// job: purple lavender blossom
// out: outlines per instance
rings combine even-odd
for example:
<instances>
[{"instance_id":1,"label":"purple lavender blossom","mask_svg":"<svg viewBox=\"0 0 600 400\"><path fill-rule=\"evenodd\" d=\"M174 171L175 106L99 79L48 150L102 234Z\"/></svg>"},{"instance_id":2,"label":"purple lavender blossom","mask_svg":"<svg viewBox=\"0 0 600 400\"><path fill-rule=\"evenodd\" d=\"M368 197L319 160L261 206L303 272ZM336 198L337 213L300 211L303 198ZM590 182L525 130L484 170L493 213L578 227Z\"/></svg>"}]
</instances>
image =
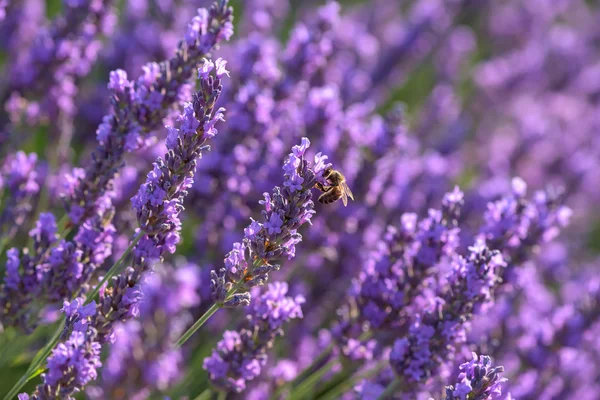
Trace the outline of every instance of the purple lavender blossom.
<instances>
[{"instance_id":1,"label":"purple lavender blossom","mask_svg":"<svg viewBox=\"0 0 600 400\"><path fill-rule=\"evenodd\" d=\"M57 345L48 359L48 371L42 375L43 383L39 385L31 396L24 394L19 395L19 399L30 399L35 400L59 398L71 400L75 399L74 395L89 382L97 378L97 369L101 366L100 355L101 346L97 339L97 333L90 323L96 312L96 303L84 305L82 300L78 299L71 303L65 302L63 309L69 321L73 322L73 329L68 336L67 340Z\"/></svg>"},{"instance_id":2,"label":"purple lavender blossom","mask_svg":"<svg viewBox=\"0 0 600 400\"><path fill-rule=\"evenodd\" d=\"M11 239L16 233L18 229L25 221L32 210L36 200L37 195L40 190L40 182L43 178L43 170L38 163L37 155L33 153L29 154L20 151L6 158L0 170L0 190L6 191L7 195L4 199L0 199L3 207L0 216L0 235L3 241Z\"/></svg>"},{"instance_id":3,"label":"purple lavender blossom","mask_svg":"<svg viewBox=\"0 0 600 400\"><path fill-rule=\"evenodd\" d=\"M441 210L429 210L429 216L419 222L416 214L408 213L402 215L400 229L389 227L387 233L380 242L377 250L371 254L358 278L354 280L347 303L341 310L342 319L333 330L334 335L340 342L344 354L354 359L371 359L377 342L371 339L362 344L358 337L363 333L365 322L373 332L404 328L414 313L420 308L416 301L433 281L435 267L443 260L453 259L459 244L457 222L463 202L463 193L456 187L453 192L447 193L443 200Z\"/></svg>"},{"instance_id":4,"label":"purple lavender blossom","mask_svg":"<svg viewBox=\"0 0 600 400\"><path fill-rule=\"evenodd\" d=\"M32 326L30 308L31 303L39 293L45 275L41 266L41 260L45 255L46 249L56 242L56 234L57 228L54 216L50 213L42 213L34 228L28 233L33 242L33 252L23 251L13 248L7 251L6 272L0 295L0 319L3 325L11 325L18 326L26 332L31 331Z\"/></svg>"},{"instance_id":5,"label":"purple lavender blossom","mask_svg":"<svg viewBox=\"0 0 600 400\"><path fill-rule=\"evenodd\" d=\"M486 307L491 299L491 291L497 283L500 269L507 266L499 252L490 250L480 242L469 248L469 255L467 259L458 256L454 261L445 285L439 288L437 296L431 298L425 309L415 317L407 336L395 341L390 356L390 363L398 375L411 385L425 382L435 375L441 365L453 357L457 346L465 341L468 327L474 313Z\"/></svg>"},{"instance_id":6,"label":"purple lavender blossom","mask_svg":"<svg viewBox=\"0 0 600 400\"><path fill-rule=\"evenodd\" d=\"M262 295L253 299L247 313L245 321L237 331L225 331L223 337L210 357L204 359L204 368L209 374L212 383L224 391L239 393L245 390L248 381L255 379L260 373L267 360L267 352L273 345L276 338L283 335L283 325L292 319L303 318L301 305L305 300L302 296L290 297L286 295L288 291L288 284L280 282L276 282L268 285L268 290Z\"/></svg>"},{"instance_id":7,"label":"purple lavender blossom","mask_svg":"<svg viewBox=\"0 0 600 400\"><path fill-rule=\"evenodd\" d=\"M227 71L222 68L216 70L213 62L205 59L205 67L199 69L200 90L193 96L193 101L184 105L184 109L179 119L179 128L167 127L168 135L166 140L168 152L154 162L152 171L148 173L147 178L131 201L139 222L139 229L135 236L140 239L133 250L134 258L132 265L126 269L122 275L116 277L109 286L101 289L100 294L99 314L95 321L101 343L111 339L115 321L126 320L139 314L138 305L141 294L140 285L145 274L152 270L153 265L161 260L165 252L173 253L180 239L181 222L178 215L184 210L183 203L193 182L194 174L197 162L209 147L205 145L206 141L216 135L215 122L223 120L224 109L213 109L222 89L221 78ZM218 65L225 64L220 59Z\"/></svg>"},{"instance_id":8,"label":"purple lavender blossom","mask_svg":"<svg viewBox=\"0 0 600 400\"><path fill-rule=\"evenodd\" d=\"M455 384L446 387L446 396L443 400L465 400L469 399L478 400L489 400L500 399L502 394L502 384L508 379L499 377L504 370L503 366L493 367L489 356L479 356L473 352L473 359L460 365L460 373Z\"/></svg>"},{"instance_id":9,"label":"purple lavender blossom","mask_svg":"<svg viewBox=\"0 0 600 400\"><path fill-rule=\"evenodd\" d=\"M144 74L135 82L129 81L125 72L121 70L111 72L109 86L112 92L112 113L105 117L97 132L99 146L92 157L93 161L85 171L85 177L80 179L72 194L65 194L64 203L72 221L76 223L87 217L98 207L96 202L107 190L116 173L121 169L124 154L142 146L147 134L158 126L169 111L169 107L178 101L180 92L193 73L194 69L212 48L223 40L228 40L233 33L232 22L232 11L226 0L213 4L210 10L200 9L198 14L188 26L185 40L180 43L176 55L171 59L160 64L150 63L144 69Z\"/></svg>"},{"instance_id":10,"label":"purple lavender blossom","mask_svg":"<svg viewBox=\"0 0 600 400\"><path fill-rule=\"evenodd\" d=\"M280 265L270 263L285 256L290 260L296 256L296 244L301 243L302 237L298 230L304 223L310 223L314 213L311 190L317 181L322 180L322 172L331 165L324 163L327 157L319 153L315 156L315 163L313 167L303 156L310 145L308 138L303 138L300 145L295 145L283 166L284 174L283 188L275 187L272 193L264 193L264 200L260 201L263 207L262 214L263 223L252 220L251 224L244 230L245 237L242 243L235 243L232 250L224 260L225 267L211 273L211 287L214 301L221 307L234 307L250 304L250 294L248 290L257 285L264 285L268 280L269 274L280 269Z\"/></svg>"},{"instance_id":11,"label":"purple lavender blossom","mask_svg":"<svg viewBox=\"0 0 600 400\"><path fill-rule=\"evenodd\" d=\"M85 293L89 288L89 281L98 267L100 267L111 253L115 228L110 222L114 213L113 208L100 210L97 215L84 222L72 241L62 240L56 244L57 225L54 216L50 213L42 213L30 235L34 241L35 253L31 256L26 248L19 257L18 249L11 249L9 259L10 273L6 276L0 297L2 303L6 307L0 315L2 322L8 325L16 325L27 332L37 325L39 321L36 315L40 308L59 304L63 301ZM18 307L17 313L13 307Z\"/></svg>"},{"instance_id":12,"label":"purple lavender blossom","mask_svg":"<svg viewBox=\"0 0 600 400\"><path fill-rule=\"evenodd\" d=\"M84 222L72 241L63 240L55 247L51 251L46 265L44 265L43 292L42 296L51 303L71 298L75 295L85 293L89 287L89 281L98 267L102 265L107 258L112 252L113 237L116 231L111 222L114 210L109 209Z\"/></svg>"},{"instance_id":13,"label":"purple lavender blossom","mask_svg":"<svg viewBox=\"0 0 600 400\"><path fill-rule=\"evenodd\" d=\"M501 250L508 264L508 268L503 274L504 280L513 281L511 274L515 268L522 264L537 247L554 239L559 233L561 228L567 226L572 213L570 208L561 204L561 197L549 191L537 191L531 200L526 199L527 184L521 179L515 177L512 181L512 193L495 202L489 203L484 218L485 222L480 230L480 237L485 240L489 248Z\"/></svg>"}]
</instances>

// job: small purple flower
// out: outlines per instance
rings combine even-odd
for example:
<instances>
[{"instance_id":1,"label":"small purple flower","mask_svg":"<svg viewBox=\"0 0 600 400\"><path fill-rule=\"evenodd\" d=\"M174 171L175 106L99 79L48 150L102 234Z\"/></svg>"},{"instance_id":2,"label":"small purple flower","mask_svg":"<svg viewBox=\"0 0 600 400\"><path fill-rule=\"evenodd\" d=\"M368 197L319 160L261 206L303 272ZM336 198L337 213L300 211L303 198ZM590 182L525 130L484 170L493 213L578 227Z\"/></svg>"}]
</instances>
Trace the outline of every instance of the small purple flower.
<instances>
[{"instance_id":1,"label":"small purple flower","mask_svg":"<svg viewBox=\"0 0 600 400\"><path fill-rule=\"evenodd\" d=\"M459 368L461 372L459 373L457 382L452 386L446 386L446 396L443 400L466 400L470 399L485 400L494 400L502 398L502 384L508 380L505 378L500 378L500 374L505 370L502 366L492 367L492 363L489 356L479 356L473 352L473 360L462 364Z\"/></svg>"},{"instance_id":2,"label":"small purple flower","mask_svg":"<svg viewBox=\"0 0 600 400\"><path fill-rule=\"evenodd\" d=\"M120 69L114 70L116 71L111 71L109 75L109 79L108 88L112 90L117 93L125 93L126 90L132 86L132 84L127 78L127 73Z\"/></svg>"},{"instance_id":3,"label":"small purple flower","mask_svg":"<svg viewBox=\"0 0 600 400\"><path fill-rule=\"evenodd\" d=\"M219 58L215 61L216 75L220 78L224 75L230 76L229 72L226 68L227 61L221 58Z\"/></svg>"},{"instance_id":4,"label":"small purple flower","mask_svg":"<svg viewBox=\"0 0 600 400\"><path fill-rule=\"evenodd\" d=\"M265 222L264 227L270 235L281 233L281 228L283 224L283 220L281 218L277 213L272 213L270 218L269 221Z\"/></svg>"}]
</instances>

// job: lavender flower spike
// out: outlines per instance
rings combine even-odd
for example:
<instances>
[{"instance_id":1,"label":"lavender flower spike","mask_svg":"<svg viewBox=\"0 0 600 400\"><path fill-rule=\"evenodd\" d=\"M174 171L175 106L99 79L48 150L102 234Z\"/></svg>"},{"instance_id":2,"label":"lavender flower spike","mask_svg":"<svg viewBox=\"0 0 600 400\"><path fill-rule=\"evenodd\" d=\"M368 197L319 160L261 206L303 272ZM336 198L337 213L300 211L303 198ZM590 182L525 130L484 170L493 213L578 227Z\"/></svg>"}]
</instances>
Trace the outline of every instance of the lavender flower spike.
<instances>
[{"instance_id":1,"label":"lavender flower spike","mask_svg":"<svg viewBox=\"0 0 600 400\"><path fill-rule=\"evenodd\" d=\"M139 241L135 247L133 265L113 281L111 286L100 291L99 314L95 322L102 342L108 339L112 333L116 321L129 319L137 313L137 303L139 299L139 286L145 273L151 270L154 264L160 260L165 252L174 253L180 238L181 222L178 215L184 210L183 202L192 184L197 161L209 147L204 143L217 134L216 123L224 119L224 109L214 109L216 103L222 90L221 78L228 73L224 68L225 63L221 58L214 63L209 60L205 60L204 66L199 69L200 90L194 94L193 101L185 104L183 113L179 118L179 128L167 127L169 133L166 140L167 152L163 158L157 158L153 165L153 170L148 173L146 181L131 200L139 225L138 237Z\"/></svg>"},{"instance_id":2,"label":"lavender flower spike","mask_svg":"<svg viewBox=\"0 0 600 400\"><path fill-rule=\"evenodd\" d=\"M250 304L250 289L255 286L266 284L270 272L279 270L280 265L271 263L281 257L295 258L295 246L303 239L297 230L305 223L310 223L314 211L311 190L317 181L323 181L322 172L332 164L326 164L327 156L316 153L313 166L303 157L310 144L308 138L303 138L300 145L294 146L283 166L284 174L283 188L275 187L272 193L264 193L264 200L260 201L263 206L261 222L253 220L244 231L243 243L234 243L232 251L228 253L224 261L225 267L211 273L211 288L214 302L220 307L233 307Z\"/></svg>"},{"instance_id":3,"label":"lavender flower spike","mask_svg":"<svg viewBox=\"0 0 600 400\"><path fill-rule=\"evenodd\" d=\"M267 350L272 347L275 339L283 334L283 325L290 320L303 317L301 305L306 300L301 296L292 297L286 296L288 289L287 283L277 282L269 285L267 290L261 297L255 298L239 331L225 331L223 337L210 357L204 359L204 369L208 371L212 383L225 391L242 392L246 387L246 382L252 380L258 376L267 360Z\"/></svg>"},{"instance_id":4,"label":"lavender flower spike","mask_svg":"<svg viewBox=\"0 0 600 400\"><path fill-rule=\"evenodd\" d=\"M467 328L474 312L488 305L491 299L491 290L497 285L499 270L507 265L499 252L490 250L479 242L469 249L470 253L468 259L457 257L447 278L447 284L438 290L438 296L432 299L421 315L417 315L406 337L396 340L390 355L390 363L398 375L409 384L425 382L438 371L441 364L454 356L456 346L465 341Z\"/></svg>"},{"instance_id":5,"label":"lavender flower spike","mask_svg":"<svg viewBox=\"0 0 600 400\"><path fill-rule=\"evenodd\" d=\"M83 339L80 334L64 343L58 344L54 351L57 355L66 346L76 347L74 352L87 350L86 356L93 350L99 352L100 345L114 339L114 329L118 321L124 322L139 314L139 302L141 298L141 285L146 274L161 257L165 251L174 252L179 239L180 222L179 214L183 209L183 201L192 183L197 160L207 148L204 144L206 140L216 134L215 123L223 118L223 109L213 110L222 89L221 76L227 72L223 68L215 69L212 61L206 60L206 69L199 71L201 89L194 96L193 102L185 104L183 113L179 119L181 123L178 129L170 127L167 142L168 151L164 158L157 158L154 164L154 169L149 173L146 181L132 200L140 225L137 238L138 242L134 249L134 263L100 290L100 300L97 308L93 302L86 306L94 305L94 316L88 323L81 324L80 312L73 313L74 306L65 307L68 316L64 331L83 332L87 333ZM49 358L47 376L62 375L56 378L61 382L69 379L72 369L62 366L55 372ZM88 379L69 380L69 396L97 377L95 372L88 375ZM39 385L33 399L57 398L55 397L35 397L46 390L46 385ZM219 60L217 65L224 65L223 61ZM86 307L85 317L90 316Z\"/></svg>"},{"instance_id":6,"label":"lavender flower spike","mask_svg":"<svg viewBox=\"0 0 600 400\"><path fill-rule=\"evenodd\" d=\"M34 153L28 154L20 151L15 154L8 157L4 162L0 171L0 193L5 187L10 195L6 197L2 213L0 213L0 238L7 240L11 239L16 233L18 229L24 222L35 203L35 196L39 193L40 167L37 163L37 155Z\"/></svg>"},{"instance_id":7,"label":"lavender flower spike","mask_svg":"<svg viewBox=\"0 0 600 400\"><path fill-rule=\"evenodd\" d=\"M42 213L36 224L35 228L30 231L29 235L33 240L33 252L21 252L16 248L12 248L7 251L6 272L3 283L0 287L0 320L3 325L18 326L26 332L31 330L31 321L30 305L34 298L39 295L44 276L44 272L40 266L40 261L43 257L46 249L56 242L56 235L57 227L55 219L52 213Z\"/></svg>"},{"instance_id":8,"label":"lavender flower spike","mask_svg":"<svg viewBox=\"0 0 600 400\"><path fill-rule=\"evenodd\" d=\"M366 341L359 339L367 326L375 333L390 331L402 331L407 327L412 316L420 307L418 300L423 296L438 264L443 260L454 258L459 242L459 230L457 222L463 203L463 193L456 187L453 191L445 194L440 210L430 209L427 217L419 220L415 213L404 213L400 218L400 227L389 227L379 243L376 251L371 252L363 269L354 281L347 298L338 313L342 317L339 322L332 330L343 354L355 360L372 358L385 344L382 338L378 340L371 338Z\"/></svg>"},{"instance_id":9,"label":"lavender flower spike","mask_svg":"<svg viewBox=\"0 0 600 400\"><path fill-rule=\"evenodd\" d=\"M70 335L66 341L56 346L48 360L48 371L42 375L43 383L39 385L31 396L24 394L19 395L19 400L74 399L73 395L89 382L97 378L97 368L101 367L100 356L101 347L97 340L97 332L92 326L91 322L96 312L96 304L93 302L87 305L83 305L83 299L77 299L70 303L66 302L62 310L66 315L72 329Z\"/></svg>"},{"instance_id":10,"label":"lavender flower spike","mask_svg":"<svg viewBox=\"0 0 600 400\"><path fill-rule=\"evenodd\" d=\"M446 386L446 396L443 400L491 400L500 399L502 394L502 384L508 380L505 378L500 378L500 374L505 370L502 366L492 367L492 362L490 357L485 355L479 356L475 353L472 353L473 357L471 361L464 363L459 367L461 371L458 376L458 380L454 385Z\"/></svg>"},{"instance_id":11,"label":"lavender flower spike","mask_svg":"<svg viewBox=\"0 0 600 400\"><path fill-rule=\"evenodd\" d=\"M232 10L227 0L220 0L213 4L210 10L200 9L198 15L190 22L185 39L181 41L174 57L159 64L151 63L144 67L144 74L135 82L128 81L126 73L122 70L112 71L108 88L112 91L112 112L105 116L96 133L100 144L93 156L93 161L78 180L76 187L69 193L64 195L63 201L73 223L77 223L93 214L97 207L96 202L105 193L114 177L122 167L124 154L140 147L148 133L159 126L169 111L171 106L177 102L180 92L191 77L195 68L207 54L223 40L228 40L233 33Z\"/></svg>"}]
</instances>

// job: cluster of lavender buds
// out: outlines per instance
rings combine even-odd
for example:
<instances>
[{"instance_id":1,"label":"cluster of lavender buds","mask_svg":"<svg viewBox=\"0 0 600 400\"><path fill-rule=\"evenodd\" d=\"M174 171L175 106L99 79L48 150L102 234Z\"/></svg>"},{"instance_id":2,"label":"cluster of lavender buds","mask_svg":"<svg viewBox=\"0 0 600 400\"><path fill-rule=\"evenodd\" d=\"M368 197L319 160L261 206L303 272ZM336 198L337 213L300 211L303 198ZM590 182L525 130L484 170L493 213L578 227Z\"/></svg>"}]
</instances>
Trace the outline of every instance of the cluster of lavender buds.
<instances>
[{"instance_id":1,"label":"cluster of lavender buds","mask_svg":"<svg viewBox=\"0 0 600 400\"><path fill-rule=\"evenodd\" d=\"M247 382L256 378L260 373L267 360L267 351L273 347L275 339L283 334L283 327L289 320L303 317L301 306L305 301L303 296L288 297L288 284L281 282L276 282L268 285L268 289L259 297L254 297L247 311L246 319L237 331L225 331L222 339L217 345L211 356L205 359L203 366L208 373L213 384L226 392L241 392L246 388Z\"/></svg>"},{"instance_id":2,"label":"cluster of lavender buds","mask_svg":"<svg viewBox=\"0 0 600 400\"><path fill-rule=\"evenodd\" d=\"M57 224L52 213L42 213L34 228L28 233L33 241L33 252L26 249L21 252L15 248L9 249L6 254L7 258L5 275L0 298L2 324L18 326L27 332L30 328L32 316L29 309L30 305L35 297L39 294L44 275L44 271L40 267L41 261L45 256L46 249L56 241Z\"/></svg>"},{"instance_id":3,"label":"cluster of lavender buds","mask_svg":"<svg viewBox=\"0 0 600 400\"><path fill-rule=\"evenodd\" d=\"M463 202L463 193L456 188L444 196L441 210L429 209L427 217L419 221L415 213L406 213L401 216L401 226L397 229L390 226L376 250L371 253L357 279L355 279L349 292L347 304L338 312L343 316L338 325L333 328L334 337L340 342L342 353L353 359L372 359L375 341L371 340L361 343L360 337L367 329L373 333L405 329L413 313L422 307L423 300L419 300L432 285L435 280L436 270L440 263L449 261L456 253L459 242L459 232L457 222Z\"/></svg>"},{"instance_id":4,"label":"cluster of lavender buds","mask_svg":"<svg viewBox=\"0 0 600 400\"><path fill-rule=\"evenodd\" d=\"M0 247L3 249L6 245L15 235L20 226L22 226L34 206L36 195L39 193L41 181L43 181L43 168L38 163L38 159L37 155L33 153L29 154L20 151L6 158L0 170L0 204L2 207L2 211L0 215L0 234L2 237L2 244ZM10 194L4 198L4 193Z\"/></svg>"},{"instance_id":5,"label":"cluster of lavender buds","mask_svg":"<svg viewBox=\"0 0 600 400\"><path fill-rule=\"evenodd\" d=\"M460 371L455 384L446 387L446 395L444 400L465 400L469 399L478 400L489 400L500 399L502 394L502 384L507 380L499 376L504 370L503 366L492 367L492 362L489 356L479 356L473 352L473 359L459 366Z\"/></svg>"},{"instance_id":6,"label":"cluster of lavender buds","mask_svg":"<svg viewBox=\"0 0 600 400\"><path fill-rule=\"evenodd\" d=\"M242 243L234 243L233 249L224 260L225 267L211 273L211 287L213 299L220 307L235 307L250 304L251 297L249 291L252 287L265 284L268 280L269 274L280 269L280 265L271 263L284 256L290 260L296 256L296 245L302 241L302 235L297 231L304 223L310 223L315 210L311 191L317 182L323 181L323 172L332 165L325 162L328 157L318 152L314 157L314 165L305 159L305 154L310 145L308 138L303 138L300 145L294 146L283 166L284 174L283 188L276 186L271 193L264 192L264 200L259 202L263 206L261 222L253 220L244 230L244 238Z\"/></svg>"},{"instance_id":7,"label":"cluster of lavender buds","mask_svg":"<svg viewBox=\"0 0 600 400\"><path fill-rule=\"evenodd\" d=\"M38 323L36 315L44 306L58 304L65 300L86 292L89 287L88 283L96 270L111 254L115 229L111 222L115 210L107 203L97 214L83 223L72 241L66 240L57 240L57 223L52 213L42 213L36 223L36 227L28 233L33 241L33 254L25 247L21 253L15 247L9 250L10 257L7 263L7 272L0 296L0 303L3 308L0 313L3 323L18 326L27 332Z\"/></svg>"},{"instance_id":8,"label":"cluster of lavender buds","mask_svg":"<svg viewBox=\"0 0 600 400\"><path fill-rule=\"evenodd\" d=\"M76 393L89 382L95 380L98 374L97 370L102 364L100 360L101 346L97 339L97 332L92 325L92 320L96 312L96 304L93 302L83 306L83 300L78 298L69 303L65 301L64 307L60 310L65 313L68 321L72 323L72 331L64 342L57 345L48 359L48 371L42 375L43 383L39 385L31 396L24 394L19 394L19 400L64 399L73 400Z\"/></svg>"},{"instance_id":9,"label":"cluster of lavender buds","mask_svg":"<svg viewBox=\"0 0 600 400\"><path fill-rule=\"evenodd\" d=\"M452 357L456 345L462 343L466 339L465 331L474 313L482 309L491 298L490 293L498 281L498 271L506 265L499 252L490 250L480 243L469 248L469 255L467 259L459 257L453 261L452 270L447 277L447 283L441 288L436 296L431 298L427 307L418 314L409 329L407 336L395 341L390 356L390 362L397 374L409 383L425 381L435 374L439 366L447 359Z\"/></svg>"},{"instance_id":10,"label":"cluster of lavender buds","mask_svg":"<svg viewBox=\"0 0 600 400\"><path fill-rule=\"evenodd\" d=\"M560 204L559 195L549 191L537 191L531 200L526 198L527 185L521 178L513 178L511 194L488 204L484 217L484 223L480 230L479 236L484 239L490 248L501 250L509 265L509 273L524 262L533 249L537 248L541 244L551 241L559 234L560 229L568 225L572 212L570 208ZM504 279L513 280L510 276Z\"/></svg>"},{"instance_id":11,"label":"cluster of lavender buds","mask_svg":"<svg viewBox=\"0 0 600 400\"><path fill-rule=\"evenodd\" d=\"M599 203L600 127L600 4L586 0L424 0L329 0L321 2L282 0L0 0L0 399L300 399L596 400L600 391L600 226Z\"/></svg>"},{"instance_id":12,"label":"cluster of lavender buds","mask_svg":"<svg viewBox=\"0 0 600 400\"><path fill-rule=\"evenodd\" d=\"M491 291L497 283L499 270L507 265L499 252L490 250L484 245L479 243L469 248L469 255L467 259L459 257L453 261L452 269L447 278L447 282L438 291L435 297L429 298L429 303L415 318L409 329L407 336L395 341L390 356L390 363L398 375L410 385L416 382L424 382L436 374L440 365L453 357L456 345L464 342L466 338L466 330L474 312L481 311L491 299Z\"/></svg>"},{"instance_id":13,"label":"cluster of lavender buds","mask_svg":"<svg viewBox=\"0 0 600 400\"><path fill-rule=\"evenodd\" d=\"M458 374L456 380L456 384L445 386L445 396L440 400L467 400L471 399L482 400L511 399L510 393L506 396L502 396L502 388L508 379L500 377L504 370L502 366L493 367L491 357L483 355L479 356L475 353L472 353L472 360L460 364L458 368ZM393 380L393 373L389 370L384 370L378 377L376 381L372 381L364 380L353 388L358 398L365 400L374 400L382 398L387 399L402 399L403 387L397 387L389 385ZM431 397L428 399L432 400L435 398Z\"/></svg>"}]
</instances>

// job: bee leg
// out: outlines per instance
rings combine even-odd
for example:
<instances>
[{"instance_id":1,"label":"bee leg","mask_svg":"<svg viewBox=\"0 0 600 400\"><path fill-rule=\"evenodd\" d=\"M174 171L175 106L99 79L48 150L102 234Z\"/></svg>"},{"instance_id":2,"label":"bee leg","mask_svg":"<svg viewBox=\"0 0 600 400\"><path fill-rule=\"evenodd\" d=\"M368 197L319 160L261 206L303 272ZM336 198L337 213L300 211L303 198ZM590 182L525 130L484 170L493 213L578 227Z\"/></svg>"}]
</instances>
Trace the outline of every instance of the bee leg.
<instances>
[{"instance_id":1,"label":"bee leg","mask_svg":"<svg viewBox=\"0 0 600 400\"><path fill-rule=\"evenodd\" d=\"M319 182L317 182L314 187L322 191L323 192L327 192L327 191L331 190L332 186L325 186Z\"/></svg>"}]
</instances>

